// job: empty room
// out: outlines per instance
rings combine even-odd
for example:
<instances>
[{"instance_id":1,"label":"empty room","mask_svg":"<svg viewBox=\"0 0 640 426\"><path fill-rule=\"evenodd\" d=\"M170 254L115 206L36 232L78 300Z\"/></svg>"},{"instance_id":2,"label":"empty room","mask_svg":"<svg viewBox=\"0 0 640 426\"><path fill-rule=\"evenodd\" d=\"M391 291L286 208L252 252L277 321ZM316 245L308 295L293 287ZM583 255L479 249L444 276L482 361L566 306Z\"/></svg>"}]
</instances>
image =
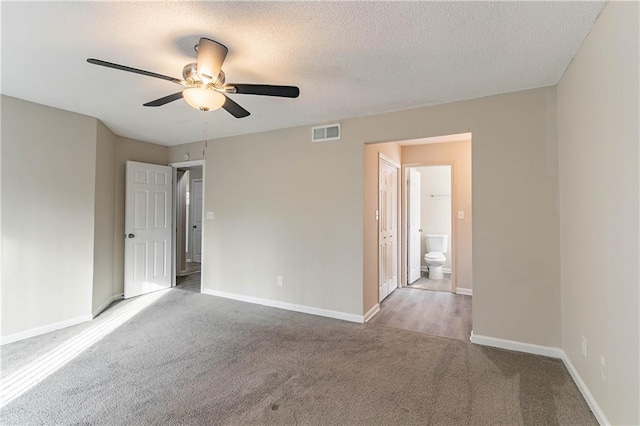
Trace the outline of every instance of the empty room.
<instances>
[{"instance_id":1,"label":"empty room","mask_svg":"<svg viewBox=\"0 0 640 426\"><path fill-rule=\"evenodd\" d=\"M512 2L23 2L1 1L0 186L1 277L0 290L0 422L4 424L214 424L474 425L640 424L640 2Z\"/></svg>"}]
</instances>

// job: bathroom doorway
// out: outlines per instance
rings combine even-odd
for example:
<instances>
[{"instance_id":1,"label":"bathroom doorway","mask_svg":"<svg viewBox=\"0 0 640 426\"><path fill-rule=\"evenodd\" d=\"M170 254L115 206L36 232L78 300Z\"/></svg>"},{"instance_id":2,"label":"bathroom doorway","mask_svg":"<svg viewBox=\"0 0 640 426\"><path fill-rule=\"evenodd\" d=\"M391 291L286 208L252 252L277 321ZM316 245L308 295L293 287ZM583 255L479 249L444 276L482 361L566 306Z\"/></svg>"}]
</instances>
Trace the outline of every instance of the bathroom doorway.
<instances>
[{"instance_id":1,"label":"bathroom doorway","mask_svg":"<svg viewBox=\"0 0 640 426\"><path fill-rule=\"evenodd\" d=\"M471 132L394 142L364 144L364 207L363 211L364 231L363 310L365 323L374 324L468 341L472 328L472 147ZM386 175L380 172L380 158L389 158L399 167L398 225L399 229L398 250L398 285L389 287L395 291L385 297L384 287L380 289L388 276L383 268L389 264L380 258L385 241L385 223L380 223L381 200L380 185ZM413 189L419 193L420 202L414 202L414 210L428 211L422 204L423 199L448 205L449 226L442 229L432 228L428 221L417 220L421 215L414 212L415 220L410 220L409 192ZM422 168L437 170L434 166L448 169L449 187L431 189L429 184L422 185ZM441 266L444 288L433 290L413 287L421 280L429 277L427 269L431 268L432 277L436 266ZM428 266L425 257L431 251L439 252L445 258L441 265L432 262ZM427 250L427 235L432 235L431 248L440 244L447 249ZM414 230L413 244L416 249L410 254L410 227ZM416 181L412 188L409 181L411 174Z\"/></svg>"},{"instance_id":2,"label":"bathroom doorway","mask_svg":"<svg viewBox=\"0 0 640 426\"><path fill-rule=\"evenodd\" d=\"M447 164L405 167L405 172L407 187L406 195L407 227L407 287L436 291L455 292L453 272L454 252L454 242L452 226L452 187L452 164Z\"/></svg>"}]
</instances>

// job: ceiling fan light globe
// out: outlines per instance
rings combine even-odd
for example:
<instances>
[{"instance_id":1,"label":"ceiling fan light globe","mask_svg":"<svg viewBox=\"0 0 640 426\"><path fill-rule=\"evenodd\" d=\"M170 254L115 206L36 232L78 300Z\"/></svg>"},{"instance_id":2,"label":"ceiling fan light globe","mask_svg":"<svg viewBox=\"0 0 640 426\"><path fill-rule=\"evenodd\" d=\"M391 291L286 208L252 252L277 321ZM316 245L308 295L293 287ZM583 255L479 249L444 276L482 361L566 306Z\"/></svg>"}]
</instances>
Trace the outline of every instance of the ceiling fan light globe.
<instances>
[{"instance_id":1,"label":"ceiling fan light globe","mask_svg":"<svg viewBox=\"0 0 640 426\"><path fill-rule=\"evenodd\" d=\"M225 96L219 92L202 87L187 88L182 92L184 100L193 108L203 111L211 111L216 110L222 107L226 100Z\"/></svg>"}]
</instances>

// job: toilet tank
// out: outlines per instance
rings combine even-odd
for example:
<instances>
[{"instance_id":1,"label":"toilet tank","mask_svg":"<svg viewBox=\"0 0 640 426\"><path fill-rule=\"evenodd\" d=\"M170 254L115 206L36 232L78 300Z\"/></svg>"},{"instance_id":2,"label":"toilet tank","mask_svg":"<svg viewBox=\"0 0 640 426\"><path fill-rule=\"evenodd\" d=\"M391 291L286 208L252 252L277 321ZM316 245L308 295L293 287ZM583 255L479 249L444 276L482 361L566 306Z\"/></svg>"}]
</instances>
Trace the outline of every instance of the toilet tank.
<instances>
[{"instance_id":1,"label":"toilet tank","mask_svg":"<svg viewBox=\"0 0 640 426\"><path fill-rule=\"evenodd\" d=\"M427 234L426 237L427 248L429 252L437 252L446 253L448 246L448 234Z\"/></svg>"}]
</instances>

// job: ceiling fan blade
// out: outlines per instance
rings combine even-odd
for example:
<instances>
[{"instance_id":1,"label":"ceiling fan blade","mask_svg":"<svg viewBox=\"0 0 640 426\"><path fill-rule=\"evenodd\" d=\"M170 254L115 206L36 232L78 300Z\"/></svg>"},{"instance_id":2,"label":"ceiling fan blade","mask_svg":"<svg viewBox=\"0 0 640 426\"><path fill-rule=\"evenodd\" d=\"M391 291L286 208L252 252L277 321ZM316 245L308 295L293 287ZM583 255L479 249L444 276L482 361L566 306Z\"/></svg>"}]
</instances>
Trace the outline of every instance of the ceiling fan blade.
<instances>
[{"instance_id":1,"label":"ceiling fan blade","mask_svg":"<svg viewBox=\"0 0 640 426\"><path fill-rule=\"evenodd\" d=\"M230 84L227 86L231 86L235 87L235 93L244 94L271 96L294 98L298 97L300 93L299 87L293 86L264 85L258 84Z\"/></svg>"},{"instance_id":2,"label":"ceiling fan blade","mask_svg":"<svg viewBox=\"0 0 640 426\"><path fill-rule=\"evenodd\" d=\"M217 78L228 51L227 47L215 41L202 37L204 38L200 38L197 50L197 73L202 77L215 81Z\"/></svg>"},{"instance_id":3,"label":"ceiling fan blade","mask_svg":"<svg viewBox=\"0 0 640 426\"><path fill-rule=\"evenodd\" d=\"M122 65L104 61L97 59L90 58L86 61L92 64L125 71L139 74L147 76L161 79L173 82L177 84L183 85L183 81L175 78L148 71L143 70Z\"/></svg>"},{"instance_id":4,"label":"ceiling fan blade","mask_svg":"<svg viewBox=\"0 0 640 426\"><path fill-rule=\"evenodd\" d=\"M234 101L225 95L226 100L222 107L236 118L241 118L249 116L250 114L249 112Z\"/></svg>"},{"instance_id":5,"label":"ceiling fan blade","mask_svg":"<svg viewBox=\"0 0 640 426\"><path fill-rule=\"evenodd\" d=\"M143 105L143 106L150 107L158 107L182 98L183 96L182 91L151 101L144 104Z\"/></svg>"}]
</instances>

